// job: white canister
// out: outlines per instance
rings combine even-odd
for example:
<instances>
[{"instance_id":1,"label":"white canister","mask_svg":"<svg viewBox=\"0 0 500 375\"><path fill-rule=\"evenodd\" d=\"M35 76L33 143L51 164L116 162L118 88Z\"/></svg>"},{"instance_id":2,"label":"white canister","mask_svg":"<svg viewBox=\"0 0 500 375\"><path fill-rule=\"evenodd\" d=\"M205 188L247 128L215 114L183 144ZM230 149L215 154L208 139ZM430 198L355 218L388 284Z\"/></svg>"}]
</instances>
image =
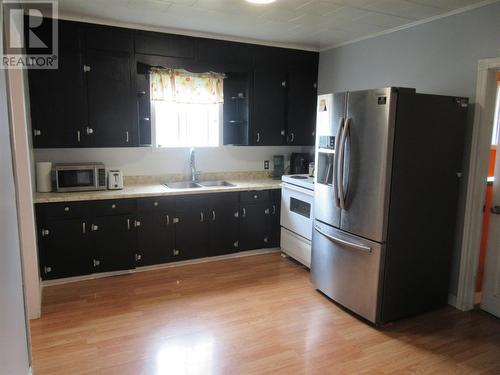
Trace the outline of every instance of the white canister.
<instances>
[{"instance_id":1,"label":"white canister","mask_svg":"<svg viewBox=\"0 0 500 375\"><path fill-rule=\"evenodd\" d=\"M36 162L36 186L37 192L52 192L52 162Z\"/></svg>"}]
</instances>

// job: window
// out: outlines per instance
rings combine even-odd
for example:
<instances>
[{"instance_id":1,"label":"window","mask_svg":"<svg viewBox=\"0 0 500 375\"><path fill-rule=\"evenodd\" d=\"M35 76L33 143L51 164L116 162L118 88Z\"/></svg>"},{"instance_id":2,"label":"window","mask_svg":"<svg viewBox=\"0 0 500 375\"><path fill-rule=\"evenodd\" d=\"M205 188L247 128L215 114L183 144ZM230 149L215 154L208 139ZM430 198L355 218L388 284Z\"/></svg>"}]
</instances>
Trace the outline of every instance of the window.
<instances>
[{"instance_id":1,"label":"window","mask_svg":"<svg viewBox=\"0 0 500 375\"><path fill-rule=\"evenodd\" d=\"M155 146L160 148L169 147L215 147L220 145L220 134L223 98L223 83L224 75L216 73L191 73L183 70L161 69L153 69L151 73L151 84L152 116L155 138Z\"/></svg>"}]
</instances>

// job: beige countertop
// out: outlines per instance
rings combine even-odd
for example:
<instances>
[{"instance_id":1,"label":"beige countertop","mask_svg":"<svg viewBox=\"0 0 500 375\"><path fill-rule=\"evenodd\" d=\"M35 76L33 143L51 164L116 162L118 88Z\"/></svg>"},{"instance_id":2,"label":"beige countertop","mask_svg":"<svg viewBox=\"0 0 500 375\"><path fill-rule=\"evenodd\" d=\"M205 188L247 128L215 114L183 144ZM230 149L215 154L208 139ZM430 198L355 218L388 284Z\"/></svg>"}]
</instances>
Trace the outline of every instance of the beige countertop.
<instances>
[{"instance_id":1,"label":"beige countertop","mask_svg":"<svg viewBox=\"0 0 500 375\"><path fill-rule=\"evenodd\" d=\"M236 186L232 187L207 187L184 189L176 189L168 188L159 183L128 185L121 190L110 190L82 192L60 193L55 192L47 193L34 193L34 203L45 203L94 200L117 199L146 197L157 196L164 196L226 192L277 189L281 187L281 180L274 180L270 178L262 179L240 180L228 180Z\"/></svg>"}]
</instances>

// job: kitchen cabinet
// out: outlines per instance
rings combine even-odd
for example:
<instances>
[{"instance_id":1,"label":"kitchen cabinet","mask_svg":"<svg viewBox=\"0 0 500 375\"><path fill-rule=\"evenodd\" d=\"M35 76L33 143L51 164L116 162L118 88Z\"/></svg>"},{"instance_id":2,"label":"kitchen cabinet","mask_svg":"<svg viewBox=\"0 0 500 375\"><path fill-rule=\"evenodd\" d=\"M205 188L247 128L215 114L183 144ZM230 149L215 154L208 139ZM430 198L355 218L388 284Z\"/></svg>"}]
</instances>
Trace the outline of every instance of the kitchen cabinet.
<instances>
[{"instance_id":1,"label":"kitchen cabinet","mask_svg":"<svg viewBox=\"0 0 500 375\"><path fill-rule=\"evenodd\" d=\"M136 266L144 266L165 263L173 260L174 240L174 225L173 221L174 217L175 202L173 198L169 197L156 197L152 198L138 199L138 209L137 220L135 223L137 230L137 249L135 253Z\"/></svg>"},{"instance_id":2,"label":"kitchen cabinet","mask_svg":"<svg viewBox=\"0 0 500 375\"><path fill-rule=\"evenodd\" d=\"M287 84L287 98L288 102L287 111L287 121L286 142L290 145L315 145L316 112L317 92L317 65L303 67L293 67L288 69Z\"/></svg>"},{"instance_id":3,"label":"kitchen cabinet","mask_svg":"<svg viewBox=\"0 0 500 375\"><path fill-rule=\"evenodd\" d=\"M89 140L87 145L95 147L119 147L136 145L136 133L134 127L132 108L134 107L131 97L131 73L130 58L128 54L98 51L87 51L87 77L89 124L86 133Z\"/></svg>"},{"instance_id":4,"label":"kitchen cabinet","mask_svg":"<svg viewBox=\"0 0 500 375\"><path fill-rule=\"evenodd\" d=\"M233 253L239 251L275 247L279 245L279 219L280 189L258 191L191 194L175 196L37 204L36 210L41 278L45 280L84 275L94 273L125 270L164 263Z\"/></svg>"},{"instance_id":5,"label":"kitchen cabinet","mask_svg":"<svg viewBox=\"0 0 500 375\"><path fill-rule=\"evenodd\" d=\"M56 218L54 219L49 219L40 224L38 228L38 241L41 251L39 255L40 267L40 274L43 279L53 279L91 274L92 270L92 249L89 237L88 226L89 223L84 219L72 219Z\"/></svg>"},{"instance_id":6,"label":"kitchen cabinet","mask_svg":"<svg viewBox=\"0 0 500 375\"><path fill-rule=\"evenodd\" d=\"M177 197L176 201L175 216L174 220L175 226L175 247L173 251L174 260L182 260L199 258L208 256L208 221L209 223L208 207L205 195L187 195Z\"/></svg>"},{"instance_id":7,"label":"kitchen cabinet","mask_svg":"<svg viewBox=\"0 0 500 375\"><path fill-rule=\"evenodd\" d=\"M194 38L177 35L140 31L136 31L135 36L135 52L138 54L155 55L185 59L195 59L195 40Z\"/></svg>"},{"instance_id":8,"label":"kitchen cabinet","mask_svg":"<svg viewBox=\"0 0 500 375\"><path fill-rule=\"evenodd\" d=\"M249 144L249 132L250 116L249 105L251 101L250 96L250 90L249 73L226 73L227 78L224 81L223 89L224 91L223 117L223 145L245 145Z\"/></svg>"},{"instance_id":9,"label":"kitchen cabinet","mask_svg":"<svg viewBox=\"0 0 500 375\"><path fill-rule=\"evenodd\" d=\"M138 142L139 146L152 146L151 110L150 89L150 81L149 66L145 66L144 64L136 63L137 70L136 75L136 88L137 114L138 118L137 122L138 126Z\"/></svg>"},{"instance_id":10,"label":"kitchen cabinet","mask_svg":"<svg viewBox=\"0 0 500 375\"><path fill-rule=\"evenodd\" d=\"M134 226L134 215L117 215L115 216L104 216L92 218L90 227L93 249L93 260L94 272L105 272L131 269L135 267L135 262L134 255L136 247L136 232Z\"/></svg>"},{"instance_id":11,"label":"kitchen cabinet","mask_svg":"<svg viewBox=\"0 0 500 375\"><path fill-rule=\"evenodd\" d=\"M38 148L52 148L81 147L87 123L87 110L83 66L83 56L82 51L61 49L59 53L58 70L28 70L32 132L33 136L33 147Z\"/></svg>"},{"instance_id":12,"label":"kitchen cabinet","mask_svg":"<svg viewBox=\"0 0 500 375\"><path fill-rule=\"evenodd\" d=\"M209 228L209 256L222 255L237 252L239 247L239 193L217 193L210 196L210 206L208 214Z\"/></svg>"},{"instance_id":13,"label":"kitchen cabinet","mask_svg":"<svg viewBox=\"0 0 500 375\"><path fill-rule=\"evenodd\" d=\"M286 123L285 125L286 105L286 72L278 68L272 69L256 68L254 72L254 86L253 109L253 115L251 132L252 138L250 143L254 145L281 145L285 143Z\"/></svg>"}]
</instances>

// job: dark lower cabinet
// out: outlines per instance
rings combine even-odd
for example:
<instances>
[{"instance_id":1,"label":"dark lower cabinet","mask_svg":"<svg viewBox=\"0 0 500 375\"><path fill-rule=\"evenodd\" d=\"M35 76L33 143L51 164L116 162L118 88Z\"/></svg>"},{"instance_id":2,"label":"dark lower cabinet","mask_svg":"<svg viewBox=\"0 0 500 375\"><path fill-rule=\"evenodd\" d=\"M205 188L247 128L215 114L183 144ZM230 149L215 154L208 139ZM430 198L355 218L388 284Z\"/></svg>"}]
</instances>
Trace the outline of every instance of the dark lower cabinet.
<instances>
[{"instance_id":1,"label":"dark lower cabinet","mask_svg":"<svg viewBox=\"0 0 500 375\"><path fill-rule=\"evenodd\" d=\"M88 223L82 219L56 219L49 220L39 225L38 230L39 245L42 250L39 255L40 261L40 272L43 279L53 279L83 275L93 272L92 267L92 250L88 230Z\"/></svg>"},{"instance_id":2,"label":"dark lower cabinet","mask_svg":"<svg viewBox=\"0 0 500 375\"><path fill-rule=\"evenodd\" d=\"M199 258L208 256L208 228L209 218L206 199L206 195L196 195L194 196L186 196L178 197L176 201L175 220L175 243L173 253L173 260L183 260Z\"/></svg>"},{"instance_id":3,"label":"dark lower cabinet","mask_svg":"<svg viewBox=\"0 0 500 375\"><path fill-rule=\"evenodd\" d=\"M270 238L270 228L269 201L261 202L253 204L244 204L240 209L240 250L247 250L265 248L269 246Z\"/></svg>"},{"instance_id":4,"label":"dark lower cabinet","mask_svg":"<svg viewBox=\"0 0 500 375\"><path fill-rule=\"evenodd\" d=\"M135 267L134 255L136 246L136 233L134 227L134 215L121 215L119 216L109 216L97 217L92 219L91 229L94 253L93 262L94 272L104 272L131 269Z\"/></svg>"},{"instance_id":5,"label":"dark lower cabinet","mask_svg":"<svg viewBox=\"0 0 500 375\"><path fill-rule=\"evenodd\" d=\"M279 246L280 189L259 191L218 193L145 198L38 204L36 208L41 278L45 280L84 275L92 273L116 271L176 261L228 254L240 251Z\"/></svg>"},{"instance_id":6,"label":"dark lower cabinet","mask_svg":"<svg viewBox=\"0 0 500 375\"><path fill-rule=\"evenodd\" d=\"M212 256L228 254L239 251L239 193L221 193L219 194L213 194L211 198L211 206L208 213L209 223L209 255Z\"/></svg>"},{"instance_id":7,"label":"dark lower cabinet","mask_svg":"<svg viewBox=\"0 0 500 375\"><path fill-rule=\"evenodd\" d=\"M174 214L175 202L173 198L169 197L160 197L156 198L146 198L138 200L138 211L137 220L135 224L137 231L137 247L135 255L136 266L144 266L165 263L173 260L174 240Z\"/></svg>"}]
</instances>

